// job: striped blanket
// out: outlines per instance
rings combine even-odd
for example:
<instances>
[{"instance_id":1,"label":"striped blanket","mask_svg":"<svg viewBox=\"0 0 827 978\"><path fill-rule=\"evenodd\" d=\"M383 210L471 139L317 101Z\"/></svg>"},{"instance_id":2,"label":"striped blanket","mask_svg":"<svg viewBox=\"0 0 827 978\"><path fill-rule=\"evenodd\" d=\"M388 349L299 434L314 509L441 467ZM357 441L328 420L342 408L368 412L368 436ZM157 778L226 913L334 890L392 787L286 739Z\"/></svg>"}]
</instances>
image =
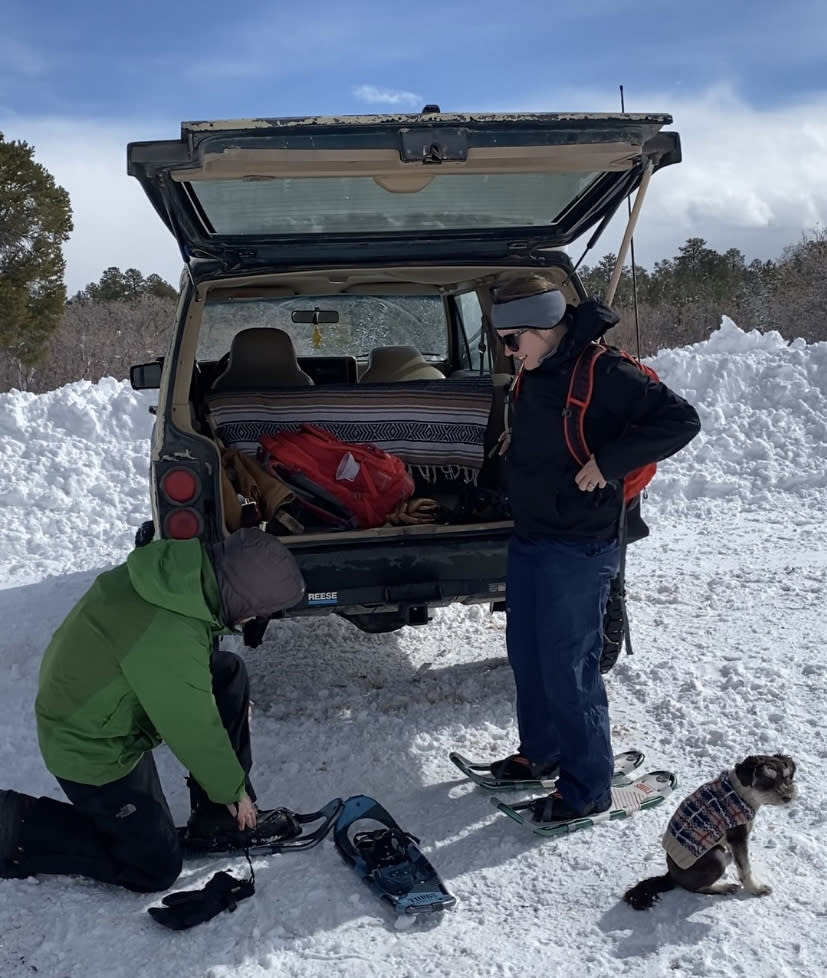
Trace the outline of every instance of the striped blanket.
<instances>
[{"instance_id":1,"label":"striped blanket","mask_svg":"<svg viewBox=\"0 0 827 978\"><path fill-rule=\"evenodd\" d=\"M490 377L364 385L331 385L252 392L210 394L207 400L211 426L226 446L255 455L260 435L275 435L281 430L297 431L303 421L319 426L344 441L371 444L399 457L433 482L439 474L474 482L484 462L484 441L493 395Z\"/></svg>"}]
</instances>

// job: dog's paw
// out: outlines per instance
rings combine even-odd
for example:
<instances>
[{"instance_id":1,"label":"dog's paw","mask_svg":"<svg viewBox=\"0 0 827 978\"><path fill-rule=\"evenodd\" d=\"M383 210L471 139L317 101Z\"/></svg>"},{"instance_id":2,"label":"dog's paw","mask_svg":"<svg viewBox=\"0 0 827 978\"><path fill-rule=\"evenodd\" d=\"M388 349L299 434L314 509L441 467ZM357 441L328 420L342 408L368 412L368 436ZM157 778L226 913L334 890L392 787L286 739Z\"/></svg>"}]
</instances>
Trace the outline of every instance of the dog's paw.
<instances>
[{"instance_id":1,"label":"dog's paw","mask_svg":"<svg viewBox=\"0 0 827 978\"><path fill-rule=\"evenodd\" d=\"M726 884L721 884L717 892L723 895L733 895L741 891L741 885L738 883L730 883Z\"/></svg>"},{"instance_id":2,"label":"dog's paw","mask_svg":"<svg viewBox=\"0 0 827 978\"><path fill-rule=\"evenodd\" d=\"M772 886L765 884L753 884L751 887L747 888L747 892L754 896L763 896L770 895L773 891Z\"/></svg>"}]
</instances>

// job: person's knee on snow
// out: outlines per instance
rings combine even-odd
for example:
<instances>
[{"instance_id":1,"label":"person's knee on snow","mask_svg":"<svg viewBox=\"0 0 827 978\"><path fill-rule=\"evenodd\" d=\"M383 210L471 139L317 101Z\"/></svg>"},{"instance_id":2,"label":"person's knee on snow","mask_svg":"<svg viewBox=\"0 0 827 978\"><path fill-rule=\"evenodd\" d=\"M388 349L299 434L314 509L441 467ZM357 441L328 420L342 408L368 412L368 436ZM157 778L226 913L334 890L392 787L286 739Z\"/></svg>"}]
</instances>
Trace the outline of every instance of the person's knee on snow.
<instances>
[{"instance_id":1,"label":"person's knee on snow","mask_svg":"<svg viewBox=\"0 0 827 978\"><path fill-rule=\"evenodd\" d=\"M121 886L134 892L142 892L146 893L163 891L172 887L180 875L183 867L183 857L180 845L176 845L158 856L153 864L126 868L118 882Z\"/></svg>"}]
</instances>

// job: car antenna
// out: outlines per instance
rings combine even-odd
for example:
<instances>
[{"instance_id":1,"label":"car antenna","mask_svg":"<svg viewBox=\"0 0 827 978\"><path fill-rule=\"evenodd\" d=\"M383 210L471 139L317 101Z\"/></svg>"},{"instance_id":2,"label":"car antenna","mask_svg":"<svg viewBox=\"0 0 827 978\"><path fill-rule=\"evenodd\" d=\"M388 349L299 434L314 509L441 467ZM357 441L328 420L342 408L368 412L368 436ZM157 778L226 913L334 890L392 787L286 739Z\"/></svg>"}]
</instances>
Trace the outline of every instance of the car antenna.
<instances>
[{"instance_id":1,"label":"car antenna","mask_svg":"<svg viewBox=\"0 0 827 978\"><path fill-rule=\"evenodd\" d=\"M640 328L638 301L636 266L634 240L634 235L630 240L630 256L632 280L632 292L635 327L636 355L639 361L641 358L641 351ZM625 115L624 85L620 84L619 89L620 93L621 113ZM631 221L631 199L627 196L627 213Z\"/></svg>"}]
</instances>

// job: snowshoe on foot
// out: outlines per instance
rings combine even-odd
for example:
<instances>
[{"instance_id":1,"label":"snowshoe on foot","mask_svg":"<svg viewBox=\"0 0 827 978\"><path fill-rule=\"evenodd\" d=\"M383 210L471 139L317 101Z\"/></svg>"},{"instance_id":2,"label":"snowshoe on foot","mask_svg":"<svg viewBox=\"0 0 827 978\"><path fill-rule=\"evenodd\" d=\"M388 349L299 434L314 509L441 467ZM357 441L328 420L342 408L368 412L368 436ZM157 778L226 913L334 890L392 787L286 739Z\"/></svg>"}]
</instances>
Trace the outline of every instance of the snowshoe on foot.
<instances>
[{"instance_id":1,"label":"snowshoe on foot","mask_svg":"<svg viewBox=\"0 0 827 978\"><path fill-rule=\"evenodd\" d=\"M449 754L449 759L461 772L475 784L487 790L511 791L538 790L554 788L560 770L554 765L550 764L540 765L534 764L518 755L512 755L500 761L488 762L474 761L455 751ZM642 752L635 750L615 754L613 784L617 785L629 780L629 775L643 762L644 756Z\"/></svg>"},{"instance_id":2,"label":"snowshoe on foot","mask_svg":"<svg viewBox=\"0 0 827 978\"><path fill-rule=\"evenodd\" d=\"M336 797L318 811L310 813L297 813L285 808L258 811L255 829L239 830L235 819L226 808L222 810L217 806L196 810L185 827L179 830L182 845L185 850L201 853L222 853L248 850L252 853L266 853L306 849L318 844L330 830L342 807L342 800ZM321 823L307 832L303 827L315 822Z\"/></svg>"},{"instance_id":3,"label":"snowshoe on foot","mask_svg":"<svg viewBox=\"0 0 827 978\"><path fill-rule=\"evenodd\" d=\"M580 810L573 808L562 796L557 790L547 796L535 799L530 802L531 817L533 822L548 825L571 821L596 815L609 810L612 804L611 794L607 792L604 797Z\"/></svg>"},{"instance_id":4,"label":"snowshoe on foot","mask_svg":"<svg viewBox=\"0 0 827 978\"><path fill-rule=\"evenodd\" d=\"M611 802L604 810L594 810L588 814L575 814L570 818L563 817L567 814L561 806L562 798L557 804L556 814L554 795L508 804L495 796L490 800L498 810L533 833L545 837L552 837L570 834L593 826L601 822L622 819L641 811L658 806L677 786L677 778L672 772L659 770L645 773L635 778L627 778L620 784L616 779L611 789Z\"/></svg>"}]
</instances>

